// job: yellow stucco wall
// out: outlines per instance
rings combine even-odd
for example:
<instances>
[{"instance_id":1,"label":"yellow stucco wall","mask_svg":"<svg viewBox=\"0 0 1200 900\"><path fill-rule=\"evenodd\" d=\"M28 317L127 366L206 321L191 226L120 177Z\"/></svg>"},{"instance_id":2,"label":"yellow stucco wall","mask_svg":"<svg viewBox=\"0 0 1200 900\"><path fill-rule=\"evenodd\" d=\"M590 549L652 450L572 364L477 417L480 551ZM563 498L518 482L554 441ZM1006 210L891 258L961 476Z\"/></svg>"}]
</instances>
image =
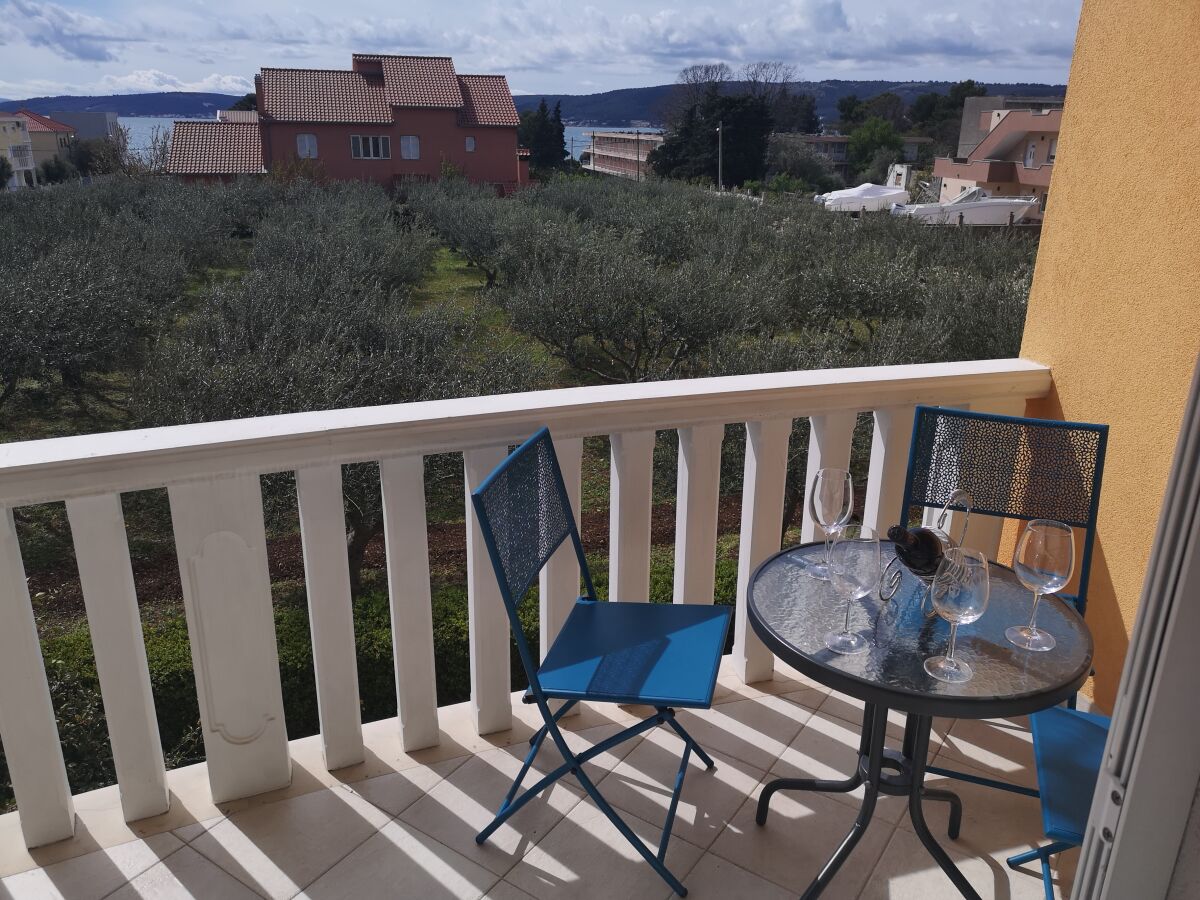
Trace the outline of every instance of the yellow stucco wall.
<instances>
[{"instance_id":1,"label":"yellow stucco wall","mask_svg":"<svg viewBox=\"0 0 1200 900\"><path fill-rule=\"evenodd\" d=\"M1024 334L1022 356L1052 365L1055 389L1048 399L1029 404L1029 415L1110 424L1110 435L1087 617L1097 642L1097 675L1092 691L1101 708L1111 709L1135 615L1188 388L1200 345L1200 32L1200 3L1195 0L1085 0L1071 67L1066 108Z\"/></svg>"}]
</instances>

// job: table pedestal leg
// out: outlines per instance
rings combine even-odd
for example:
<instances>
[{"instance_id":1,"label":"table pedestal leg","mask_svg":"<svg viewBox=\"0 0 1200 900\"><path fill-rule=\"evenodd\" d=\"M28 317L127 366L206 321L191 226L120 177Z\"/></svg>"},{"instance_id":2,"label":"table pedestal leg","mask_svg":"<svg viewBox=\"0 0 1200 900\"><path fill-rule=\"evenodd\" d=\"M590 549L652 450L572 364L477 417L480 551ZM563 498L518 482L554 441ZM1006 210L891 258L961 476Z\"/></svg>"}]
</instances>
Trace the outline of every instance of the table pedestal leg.
<instances>
[{"instance_id":1,"label":"table pedestal leg","mask_svg":"<svg viewBox=\"0 0 1200 900\"><path fill-rule=\"evenodd\" d=\"M906 729L914 728L913 753L911 758L912 778L909 800L909 814L916 833L924 846L962 895L969 900L981 900L980 896L973 888L931 833L924 819L922 804L923 797L940 800L952 798L949 833L952 839L957 837L961 818L961 802L948 791L933 791L922 788L932 722L932 718L910 716Z\"/></svg>"},{"instance_id":2,"label":"table pedestal leg","mask_svg":"<svg viewBox=\"0 0 1200 900\"><path fill-rule=\"evenodd\" d=\"M873 815L879 792L888 709L868 704L864 712L864 741L867 745L867 760L865 776L860 765L857 777L866 787L864 799L852 828L818 875L803 894L801 900L810 900L819 896L851 853L865 832Z\"/></svg>"},{"instance_id":3,"label":"table pedestal leg","mask_svg":"<svg viewBox=\"0 0 1200 900\"><path fill-rule=\"evenodd\" d=\"M865 796L854 825L802 896L802 900L811 900L820 896L865 832L873 815L879 793L909 797L909 814L918 838L966 900L981 899L932 835L924 819L922 804L924 800L947 802L951 806L948 830L950 839L957 839L961 827L962 805L958 796L947 790L925 788L923 784L932 723L932 717L908 715L902 751L885 750L887 709L868 703L864 710L858 765L854 775L843 780L805 779L776 779L763 786L756 813L756 822L765 825L771 796L779 790L849 792L865 784ZM897 773L884 772L885 765Z\"/></svg>"}]
</instances>

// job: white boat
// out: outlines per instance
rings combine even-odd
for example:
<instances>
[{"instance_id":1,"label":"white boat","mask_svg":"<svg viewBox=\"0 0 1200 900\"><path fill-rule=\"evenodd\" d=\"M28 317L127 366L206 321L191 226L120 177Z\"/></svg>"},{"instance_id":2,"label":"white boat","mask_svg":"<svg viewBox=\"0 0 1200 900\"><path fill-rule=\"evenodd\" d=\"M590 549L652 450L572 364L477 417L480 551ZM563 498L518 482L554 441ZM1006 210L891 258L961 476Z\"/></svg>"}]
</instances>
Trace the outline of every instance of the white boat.
<instances>
[{"instance_id":1,"label":"white boat","mask_svg":"<svg viewBox=\"0 0 1200 900\"><path fill-rule=\"evenodd\" d=\"M817 202L823 204L827 210L844 212L881 211L889 209L895 204L908 202L910 198L908 192L901 188L883 186L870 183L865 183L856 187L834 191L818 195L813 199Z\"/></svg>"},{"instance_id":2,"label":"white boat","mask_svg":"<svg viewBox=\"0 0 1200 900\"><path fill-rule=\"evenodd\" d=\"M927 224L1002 225L1019 222L1040 203L1037 197L1023 197L1007 198L993 197L981 188L975 187L963 192L951 200L943 203L915 204L910 205L898 204L892 207L891 215L915 218Z\"/></svg>"}]
</instances>

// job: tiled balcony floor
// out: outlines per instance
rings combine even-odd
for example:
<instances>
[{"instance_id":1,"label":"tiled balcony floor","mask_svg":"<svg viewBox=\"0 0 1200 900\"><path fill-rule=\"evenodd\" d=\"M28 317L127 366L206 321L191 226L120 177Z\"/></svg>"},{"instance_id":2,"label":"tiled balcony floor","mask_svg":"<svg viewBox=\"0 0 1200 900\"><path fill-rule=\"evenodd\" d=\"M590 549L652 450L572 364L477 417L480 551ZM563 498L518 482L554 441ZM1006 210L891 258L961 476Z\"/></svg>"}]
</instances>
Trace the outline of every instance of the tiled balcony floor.
<instances>
[{"instance_id":1,"label":"tiled balcony floor","mask_svg":"<svg viewBox=\"0 0 1200 900\"><path fill-rule=\"evenodd\" d=\"M533 721L530 708L516 705L514 730L484 739L443 740L443 746L408 756L371 751L376 726L366 727L369 764L321 778L303 760L311 745L295 742L296 782L287 790L211 809L179 798L168 815L126 828L104 824L102 812L89 813L89 795L79 799L81 832L75 839L31 852L13 850L15 822L0 822L0 872L0 898L308 898L560 898L667 897L672 893L568 778L524 809L480 848L472 837L489 820L518 766ZM711 773L694 762L687 777L666 862L697 898L784 898L801 892L851 826L858 796L778 793L765 828L753 824L754 805L763 781L779 775L839 776L853 770L858 737L858 711L852 701L807 682L796 673L783 672L764 685L746 686L726 672L713 710L680 716L719 764ZM945 804L928 804L929 824L982 897L1041 898L1039 872L1012 872L1003 858L1043 841L1037 800L955 781L951 785L965 803L962 836L956 843L945 838ZM867 833L826 894L830 898L932 898L958 895L916 839L899 798L884 798ZM591 768L602 792L649 843L658 835L677 765L678 737L660 728L597 759ZM1029 784L1033 781L1031 743L1024 722L943 721L935 724L936 763ZM568 720L575 741L593 744L632 720L626 710L594 708ZM466 706L442 711L447 736L467 733ZM1068 893L1076 852L1064 854L1060 888ZM187 793L183 769L171 781L178 798ZM112 789L95 794L95 810L112 801ZM555 764L558 754L548 746L540 759Z\"/></svg>"}]
</instances>

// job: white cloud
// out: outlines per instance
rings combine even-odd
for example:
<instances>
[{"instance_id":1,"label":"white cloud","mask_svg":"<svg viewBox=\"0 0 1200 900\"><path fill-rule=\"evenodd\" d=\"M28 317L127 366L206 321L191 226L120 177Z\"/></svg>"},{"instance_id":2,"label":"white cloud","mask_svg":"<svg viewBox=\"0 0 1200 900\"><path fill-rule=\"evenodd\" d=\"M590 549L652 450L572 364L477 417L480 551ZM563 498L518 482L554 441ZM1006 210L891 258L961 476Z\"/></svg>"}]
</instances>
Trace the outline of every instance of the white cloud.
<instances>
[{"instance_id":1,"label":"white cloud","mask_svg":"<svg viewBox=\"0 0 1200 900\"><path fill-rule=\"evenodd\" d=\"M214 73L194 81L186 81L157 69L141 69L122 75L106 75L97 84L97 91L110 94L165 92L210 92L232 94L248 93L254 89L251 80L242 76Z\"/></svg>"},{"instance_id":2,"label":"white cloud","mask_svg":"<svg viewBox=\"0 0 1200 900\"><path fill-rule=\"evenodd\" d=\"M4 8L0 8L0 15L12 23L16 31L32 46L47 48L64 58L103 62L117 59L116 46L137 39L136 30L117 25L100 18L66 8L57 4L35 0L11 0Z\"/></svg>"},{"instance_id":3,"label":"white cloud","mask_svg":"<svg viewBox=\"0 0 1200 900\"><path fill-rule=\"evenodd\" d=\"M6 76L19 68L27 81L57 79L62 85L104 81L111 90L174 89L195 85L243 89L250 80L213 72L252 71L268 65L347 66L353 51L451 54L461 70L507 73L531 91L574 92L669 82L680 68L698 62L726 61L732 65L772 58L796 65L805 78L954 79L972 77L989 82L1065 80L1081 0L1009 0L1001 6L943 0L803 0L583 0L572 5L553 0L411 0L380 16L372 0L342 0L335 9L307 0L188 0L135 7L125 0L24 0L0 0L0 44L4 44Z\"/></svg>"}]
</instances>

